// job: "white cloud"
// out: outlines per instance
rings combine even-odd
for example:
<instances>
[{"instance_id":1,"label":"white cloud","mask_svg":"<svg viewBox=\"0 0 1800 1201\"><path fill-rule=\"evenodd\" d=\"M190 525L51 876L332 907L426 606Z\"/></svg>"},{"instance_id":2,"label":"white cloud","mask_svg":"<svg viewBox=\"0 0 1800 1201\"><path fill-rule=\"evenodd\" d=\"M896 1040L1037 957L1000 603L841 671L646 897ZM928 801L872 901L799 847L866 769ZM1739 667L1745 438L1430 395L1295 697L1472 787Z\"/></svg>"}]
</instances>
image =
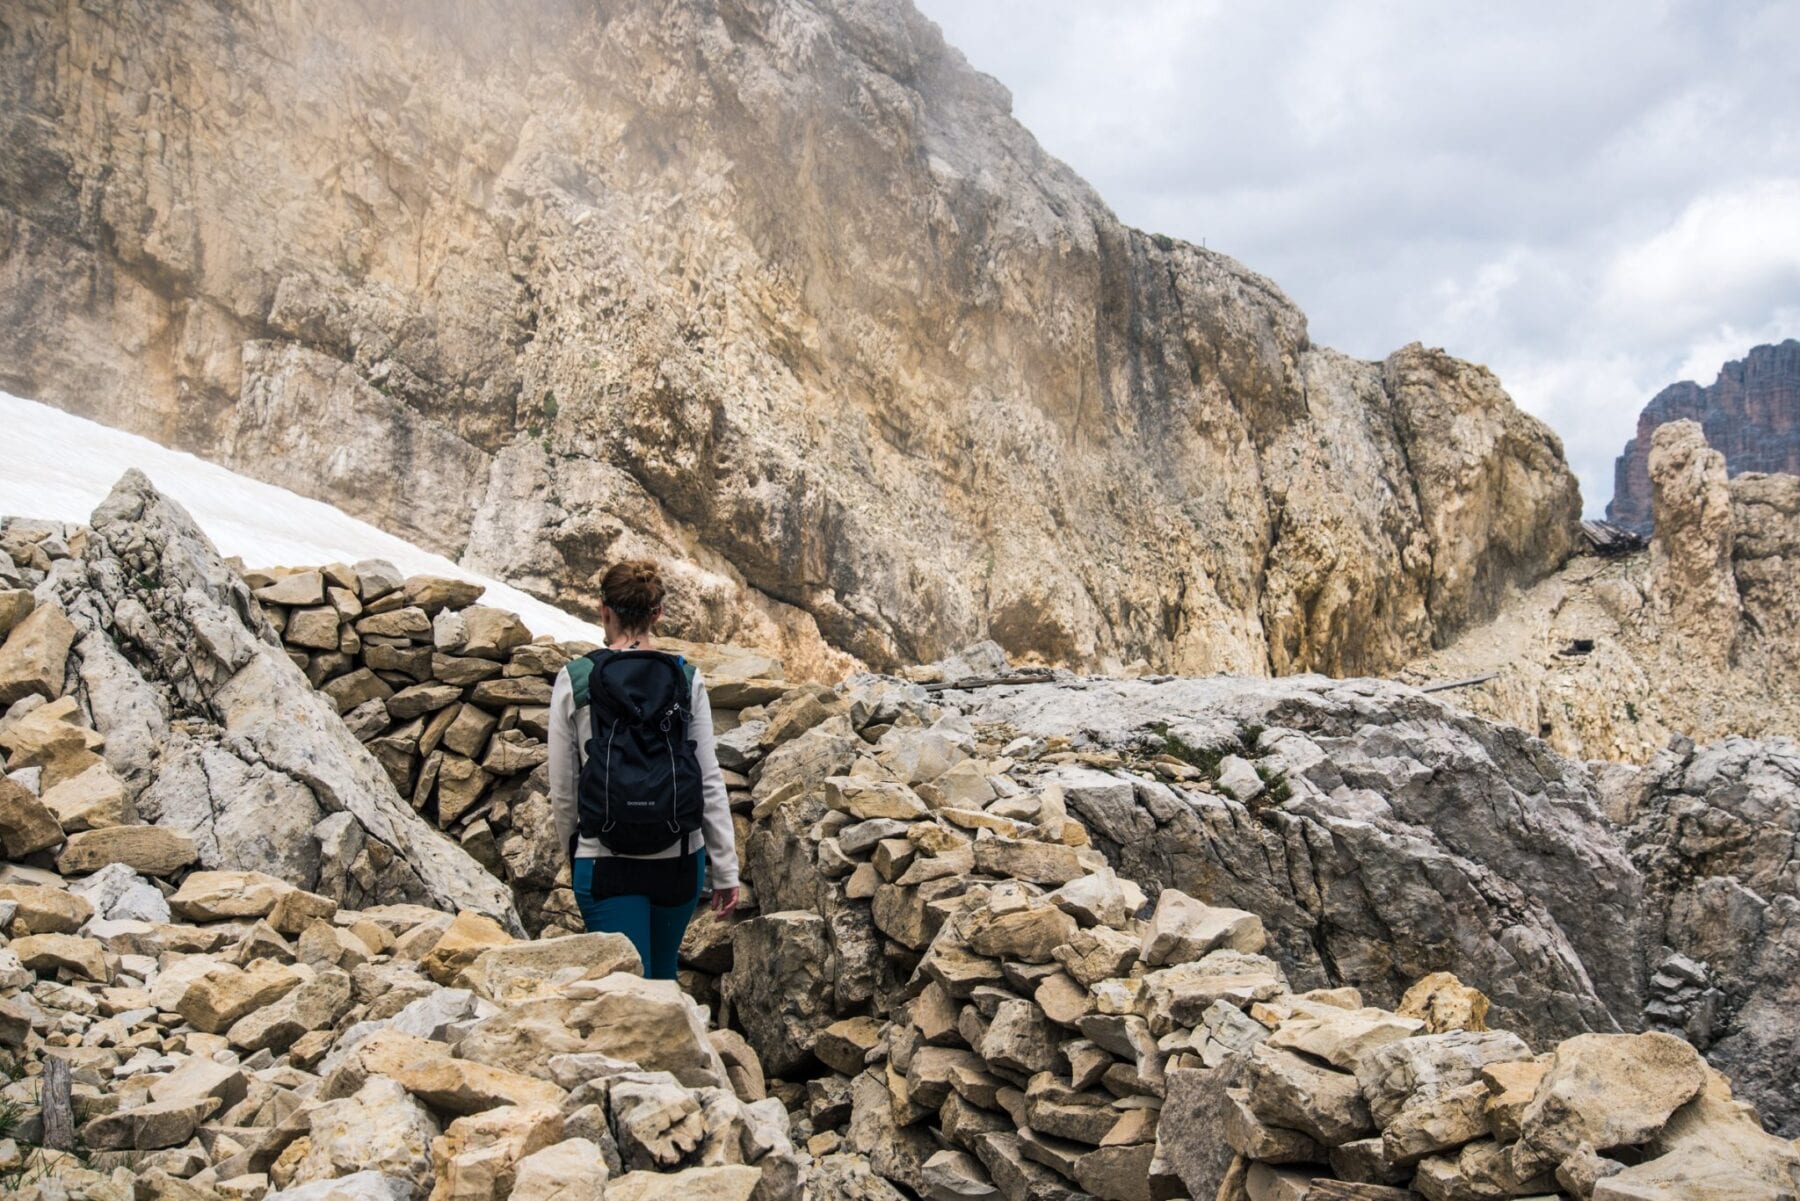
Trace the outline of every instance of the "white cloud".
<instances>
[{"instance_id":1,"label":"white cloud","mask_svg":"<svg viewBox=\"0 0 1800 1201\"><path fill-rule=\"evenodd\" d=\"M1013 89L1017 116L1051 151L1086 176L1126 222L1221 248L1275 279L1306 310L1315 341L1371 358L1418 339L1494 367L1519 401L1561 432L1592 513L1611 497L1611 465L1650 395L1685 374L1706 380L1757 341L1800 335L1800 78L1781 48L1800 43L1800 3L1749 0L1720 5L1694 0L1527 0L1477 7L1418 0L1273 0L1255 5L1139 0L914 0L974 62Z\"/></svg>"},{"instance_id":2,"label":"white cloud","mask_svg":"<svg viewBox=\"0 0 1800 1201\"><path fill-rule=\"evenodd\" d=\"M1744 327L1725 323L1690 340L1688 357L1677 365L1670 381L1691 380L1704 384L1713 382L1722 364L1729 360L1742 358L1745 348L1793 337L1800 331L1800 302L1778 308L1771 319L1761 325Z\"/></svg>"},{"instance_id":3,"label":"white cloud","mask_svg":"<svg viewBox=\"0 0 1800 1201\"><path fill-rule=\"evenodd\" d=\"M1693 199L1674 221L1650 237L1619 249L1607 268L1601 301L1618 321L1641 321L1654 329L1677 333L1720 321L1756 320L1783 298L1800 298L1800 178L1759 182Z\"/></svg>"}]
</instances>

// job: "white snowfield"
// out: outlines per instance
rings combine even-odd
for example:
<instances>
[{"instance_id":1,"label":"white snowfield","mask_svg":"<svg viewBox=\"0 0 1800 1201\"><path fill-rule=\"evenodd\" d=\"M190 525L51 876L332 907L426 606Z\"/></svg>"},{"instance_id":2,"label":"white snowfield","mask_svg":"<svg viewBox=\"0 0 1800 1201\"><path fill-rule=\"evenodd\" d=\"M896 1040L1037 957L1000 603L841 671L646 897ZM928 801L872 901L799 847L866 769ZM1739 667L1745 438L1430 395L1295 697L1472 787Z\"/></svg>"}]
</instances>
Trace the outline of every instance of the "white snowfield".
<instances>
[{"instance_id":1,"label":"white snowfield","mask_svg":"<svg viewBox=\"0 0 1800 1201\"><path fill-rule=\"evenodd\" d=\"M560 640L604 641L601 629L495 579L474 573L325 504L156 443L0 391L0 441L7 446L6 469L0 473L0 515L85 523L127 468L142 470L159 490L184 506L225 556L240 556L249 567L312 566L370 558L387 559L406 574L431 574L478 582L486 587L481 603L516 612L534 634L548 634Z\"/></svg>"}]
</instances>

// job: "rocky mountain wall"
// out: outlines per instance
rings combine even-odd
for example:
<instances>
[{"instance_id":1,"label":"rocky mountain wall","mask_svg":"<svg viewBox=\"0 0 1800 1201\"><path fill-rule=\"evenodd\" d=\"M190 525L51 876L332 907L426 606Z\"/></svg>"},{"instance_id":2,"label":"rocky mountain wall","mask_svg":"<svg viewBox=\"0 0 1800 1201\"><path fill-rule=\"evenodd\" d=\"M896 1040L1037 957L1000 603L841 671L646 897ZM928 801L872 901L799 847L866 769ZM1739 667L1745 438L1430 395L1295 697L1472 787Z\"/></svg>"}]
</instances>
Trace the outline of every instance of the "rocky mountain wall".
<instances>
[{"instance_id":1,"label":"rocky mountain wall","mask_svg":"<svg viewBox=\"0 0 1800 1201\"><path fill-rule=\"evenodd\" d=\"M1607 519L1647 534L1654 524L1652 475L1649 460L1657 427L1686 419L1700 424L1707 444L1722 454L1730 476L1753 472L1800 475L1800 340L1789 339L1780 343L1753 347L1742 360L1727 361L1710 387L1683 380L1662 390L1643 408L1635 434L1616 461L1614 495L1607 508Z\"/></svg>"},{"instance_id":2,"label":"rocky mountain wall","mask_svg":"<svg viewBox=\"0 0 1800 1201\"><path fill-rule=\"evenodd\" d=\"M1579 500L1556 437L1513 407L1489 372L1414 346L1372 365L1312 346L1302 316L1270 282L1221 255L1128 228L1012 119L1006 91L971 68L905 1L750 0L459 6L453 20L431 5L26 0L0 16L0 384L308 493L581 613L593 613L596 573L619 554L649 552L686 563L673 630L778 652L796 678L835 678L851 665L928 661L983 635L1023 660L1190 670L1384 672L1493 612L1510 585L1532 583L1568 556Z\"/></svg>"},{"instance_id":3,"label":"rocky mountain wall","mask_svg":"<svg viewBox=\"0 0 1800 1201\"><path fill-rule=\"evenodd\" d=\"M1452 694L1454 704L1537 733L1561 752L1581 758L1647 763L1675 734L1707 742L1738 734L1759 737L1790 735L1800 723L1800 572L1800 477L1781 473L1730 473L1724 453L1709 445L1699 423L1683 420L1656 427L1649 457L1655 530L1648 553L1615 558L1584 555L1509 601L1496 618L1416 661L1402 675L1410 681L1492 678Z\"/></svg>"}]
</instances>

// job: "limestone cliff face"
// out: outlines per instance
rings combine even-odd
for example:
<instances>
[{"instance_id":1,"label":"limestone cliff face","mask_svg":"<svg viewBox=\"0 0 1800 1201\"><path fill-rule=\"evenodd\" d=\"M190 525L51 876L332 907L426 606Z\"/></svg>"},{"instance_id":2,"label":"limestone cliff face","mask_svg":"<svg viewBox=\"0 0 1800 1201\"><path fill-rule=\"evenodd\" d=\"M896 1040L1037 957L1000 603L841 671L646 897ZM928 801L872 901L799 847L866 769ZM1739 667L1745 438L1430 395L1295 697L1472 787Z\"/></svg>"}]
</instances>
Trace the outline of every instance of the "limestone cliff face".
<instances>
[{"instance_id":1,"label":"limestone cliff face","mask_svg":"<svg viewBox=\"0 0 1800 1201\"><path fill-rule=\"evenodd\" d=\"M1411 665L1411 678L1454 678L1494 672L1498 678L1454 696L1473 711L1536 731L1568 755L1643 763L1653 758L1673 733L1710 741L1738 733L1758 737L1789 735L1800 726L1800 621L1800 477L1782 473L1746 473L1729 478L1725 454L1711 446L1699 423L1683 419L1656 427L1648 460L1655 533L1648 553L1620 560L1582 556L1508 603L1499 616Z\"/></svg>"},{"instance_id":2,"label":"limestone cliff face","mask_svg":"<svg viewBox=\"0 0 1800 1201\"><path fill-rule=\"evenodd\" d=\"M452 21L433 6L25 1L0 19L0 384L309 493L573 609L592 613L595 576L618 553L648 551L688 563L675 631L779 649L796 676L917 659L990 635L1017 658L1199 670L1381 672L1492 612L1506 586L1536 581L1568 555L1579 498L1554 435L1515 409L1488 372L1415 346L1373 365L1311 346L1302 314L1269 282L1221 255L1129 229L1011 118L1005 89L971 69L904 0L463 4Z\"/></svg>"},{"instance_id":3,"label":"limestone cliff face","mask_svg":"<svg viewBox=\"0 0 1800 1201\"><path fill-rule=\"evenodd\" d=\"M1744 359L1726 363L1710 388L1688 380L1672 384L1654 397L1640 415L1636 434L1615 463L1615 493L1607 509L1609 520L1648 533L1653 523L1650 457L1655 429L1670 422L1689 420L1700 423L1707 443L1722 453L1727 471L1733 476L1748 472L1800 475L1800 340L1789 339L1778 344L1753 347Z\"/></svg>"}]
</instances>

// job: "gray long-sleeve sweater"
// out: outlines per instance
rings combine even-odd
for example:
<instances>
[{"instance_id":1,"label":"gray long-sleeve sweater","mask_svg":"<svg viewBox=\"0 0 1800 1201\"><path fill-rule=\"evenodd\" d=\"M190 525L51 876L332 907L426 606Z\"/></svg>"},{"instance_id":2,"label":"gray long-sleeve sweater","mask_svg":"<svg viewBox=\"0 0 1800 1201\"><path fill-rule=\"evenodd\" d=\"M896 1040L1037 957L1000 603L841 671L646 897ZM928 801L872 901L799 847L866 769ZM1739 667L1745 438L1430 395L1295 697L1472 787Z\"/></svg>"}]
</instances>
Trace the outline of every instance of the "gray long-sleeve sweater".
<instances>
[{"instance_id":1,"label":"gray long-sleeve sweater","mask_svg":"<svg viewBox=\"0 0 1800 1201\"><path fill-rule=\"evenodd\" d=\"M550 704L548 766L551 803L559 844L566 847L578 828L577 787L591 721L585 695L578 697L566 667L555 677ZM739 870L726 787L717 760L711 712L703 680L696 667L692 687L689 738L695 749L702 776L704 796L703 827L711 889L737 888ZM580 838L575 857L611 858L613 854L593 839ZM676 857L679 846L647 858Z\"/></svg>"}]
</instances>

